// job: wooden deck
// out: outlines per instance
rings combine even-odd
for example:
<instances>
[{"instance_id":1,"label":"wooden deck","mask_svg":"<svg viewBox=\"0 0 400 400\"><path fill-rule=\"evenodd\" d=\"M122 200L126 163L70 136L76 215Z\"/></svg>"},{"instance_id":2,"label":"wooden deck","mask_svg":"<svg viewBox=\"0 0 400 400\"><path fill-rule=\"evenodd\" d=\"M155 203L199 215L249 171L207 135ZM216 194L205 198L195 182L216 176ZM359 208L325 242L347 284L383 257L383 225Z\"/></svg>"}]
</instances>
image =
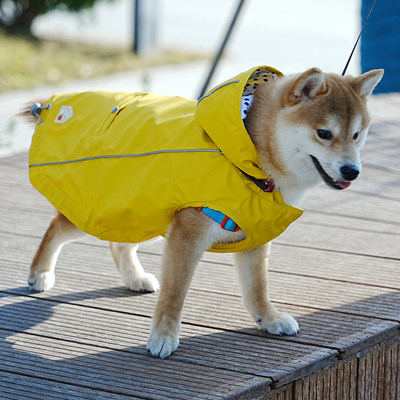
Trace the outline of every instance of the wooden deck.
<instances>
[{"instance_id":1,"label":"wooden deck","mask_svg":"<svg viewBox=\"0 0 400 400\"><path fill-rule=\"evenodd\" d=\"M0 160L0 399L9 399L310 399L400 399L400 146L400 95L372 98L373 124L363 157L365 164L362 176L350 189L341 192L320 188L304 202L305 215L274 243L270 271L270 296L280 309L292 313L300 322L301 332L295 337L273 337L257 330L242 306L235 274L229 255L206 254L199 266L185 305L180 347L168 360L158 360L147 355L145 347L157 294L136 294L125 289L112 261L107 244L92 238L66 246L58 262L56 286L48 293L29 294L26 281L29 264L53 213L52 207L31 187L28 178L26 153ZM162 243L142 249L140 256L148 271L160 276L158 267Z\"/></svg>"}]
</instances>

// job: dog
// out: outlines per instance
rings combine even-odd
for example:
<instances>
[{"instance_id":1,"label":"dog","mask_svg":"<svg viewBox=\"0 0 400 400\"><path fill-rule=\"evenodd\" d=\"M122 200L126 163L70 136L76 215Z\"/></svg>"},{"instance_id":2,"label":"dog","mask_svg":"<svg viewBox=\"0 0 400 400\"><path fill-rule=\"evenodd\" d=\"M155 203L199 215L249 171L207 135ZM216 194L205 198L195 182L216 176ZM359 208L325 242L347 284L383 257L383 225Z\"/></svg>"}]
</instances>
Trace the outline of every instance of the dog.
<instances>
[{"instance_id":1,"label":"dog","mask_svg":"<svg viewBox=\"0 0 400 400\"><path fill-rule=\"evenodd\" d=\"M51 289L55 282L54 270L58 255L63 245L88 233L110 241L111 252L126 286L133 291L155 292L160 289L157 279L143 269L136 254L139 243L158 235L165 235L167 240L162 260L162 283L146 349L155 357L166 358L178 348L183 303L196 266L205 250L233 252L245 307L259 328L273 335L294 335L300 330L297 321L289 314L279 312L269 300L267 290L267 265L271 240L302 214L296 207L309 191L323 182L333 189L342 190L348 187L361 173L360 151L365 143L370 121L365 102L383 76L384 70L373 70L356 77L324 73L319 68L312 68L302 73L285 76L271 67L258 67L245 72L211 90L198 101L147 94L131 94L91 93L54 97L43 106L39 102L30 112L39 118L33 139L30 156L30 177L34 186L46 196L59 212L52 220L31 265L28 280L31 290L42 291ZM127 136L139 136L140 150L126 148ZM189 143L158 145L162 137L169 143L180 135ZM189 131L181 135L175 125L178 118ZM122 150L109 150L117 140L121 142ZM166 212L159 209L170 191ZM83 121L89 125L84 134L80 132ZM59 132L45 135L45 128ZM153 133L161 124L163 133ZM150 111L151 117L144 116L143 109ZM107 140L107 146L100 147L99 142ZM87 114L79 114L90 108L95 109ZM64 150L72 154L56 155ZM175 179L180 186L170 186ZM122 211L115 211L122 202ZM141 175L133 177L136 169Z\"/></svg>"}]
</instances>

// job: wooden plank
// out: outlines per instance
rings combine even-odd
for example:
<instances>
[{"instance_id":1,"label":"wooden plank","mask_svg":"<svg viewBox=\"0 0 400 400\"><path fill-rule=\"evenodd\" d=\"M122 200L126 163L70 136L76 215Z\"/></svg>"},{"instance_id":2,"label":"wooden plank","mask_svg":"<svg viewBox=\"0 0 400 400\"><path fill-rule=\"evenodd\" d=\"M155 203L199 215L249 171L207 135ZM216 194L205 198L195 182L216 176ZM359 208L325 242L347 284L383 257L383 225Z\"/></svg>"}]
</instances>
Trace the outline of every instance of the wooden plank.
<instances>
[{"instance_id":1,"label":"wooden plank","mask_svg":"<svg viewBox=\"0 0 400 400\"><path fill-rule=\"evenodd\" d=\"M382 353L384 369L383 368L384 380L384 384L382 388L381 389L384 393L384 397L383 397L385 400L390 399L391 385L391 359L390 352L391 348L389 343L386 342L381 345L381 353ZM360 357L364 359L365 359L365 355L364 357Z\"/></svg>"},{"instance_id":2,"label":"wooden plank","mask_svg":"<svg viewBox=\"0 0 400 400\"><path fill-rule=\"evenodd\" d=\"M120 394L116 394L98 389L91 389L80 386L76 386L45 379L41 379L30 376L10 373L6 371L1 371L0 376L0 399L14 399L18 400L25 399L36 400L50 399L71 399L78 400L82 399L111 400L139 400L144 398L133 396L127 396Z\"/></svg>"},{"instance_id":3,"label":"wooden plank","mask_svg":"<svg viewBox=\"0 0 400 400\"><path fill-rule=\"evenodd\" d=\"M383 351L382 350L382 346L381 344L380 349L380 350L378 354L378 358L377 362L378 366L378 378L377 382L378 388L378 393L377 400L384 400L385 396L384 391L384 386L385 372L384 374L385 368L385 356Z\"/></svg>"},{"instance_id":4,"label":"wooden plank","mask_svg":"<svg viewBox=\"0 0 400 400\"><path fill-rule=\"evenodd\" d=\"M333 253L329 251L321 249L287 246L275 244L272 247L272 254L270 262L269 270L275 272L287 273L307 276L331 280L397 289L400 289L400 279L393 279L400 267L400 262L396 260L377 258L366 256L349 254L338 252ZM301 259L301 266L294 261Z\"/></svg>"},{"instance_id":5,"label":"wooden plank","mask_svg":"<svg viewBox=\"0 0 400 400\"><path fill-rule=\"evenodd\" d=\"M323 388L323 392L320 398L323 399L329 399L331 391L330 382L330 372L331 368L328 368L323 371L322 370Z\"/></svg>"},{"instance_id":6,"label":"wooden plank","mask_svg":"<svg viewBox=\"0 0 400 400\"><path fill-rule=\"evenodd\" d=\"M331 390L330 397L331 400L339 400L339 398L337 396L337 366L332 367L334 368L330 368L330 386Z\"/></svg>"},{"instance_id":7,"label":"wooden plank","mask_svg":"<svg viewBox=\"0 0 400 400\"><path fill-rule=\"evenodd\" d=\"M395 288L400 288L400 280L394 278L397 274L398 269L400 265L400 261L385 258L371 257L367 255L345 254L340 251L334 252L313 246L312 248L302 247L296 244L288 244L278 240L272 246L272 252L269 269L271 271L318 277L333 280L351 282L376 286L383 286ZM163 242L142 246L138 254L143 254L142 261L148 265L156 265L160 263L156 256L162 253ZM211 266L220 265L230 267L233 265L231 256L225 254L205 253L202 260ZM301 259L301 265L297 264L299 259ZM214 269L207 269L208 272ZM376 278L379 274L379 280Z\"/></svg>"},{"instance_id":8,"label":"wooden plank","mask_svg":"<svg viewBox=\"0 0 400 400\"><path fill-rule=\"evenodd\" d=\"M357 390L358 398L362 399L385 400L393 400L398 399L399 382L398 373L398 368L399 360L398 355L399 335L397 337L365 351L359 355L357 373L358 378L357 383Z\"/></svg>"},{"instance_id":9,"label":"wooden plank","mask_svg":"<svg viewBox=\"0 0 400 400\"><path fill-rule=\"evenodd\" d=\"M181 399L205 397L213 399L219 399L235 391L248 387L248 381L251 377L251 383L259 385L264 384L268 387L269 381L265 379L252 377L247 375L182 363L175 361L154 359L148 356L134 355L130 352L109 350L100 346L94 348L81 343L77 344L69 341L57 340L25 334L21 333L13 337L13 345L9 340L0 342L0 363L2 369L8 372L62 383L117 394L155 399L163 399L168 398ZM7 336L9 332L0 330L1 336Z\"/></svg>"},{"instance_id":10,"label":"wooden plank","mask_svg":"<svg viewBox=\"0 0 400 400\"><path fill-rule=\"evenodd\" d=\"M343 361L344 371L344 380L343 393L348 396L348 400L355 400L357 395L357 382L356 384L357 378L357 359L354 357L346 359L347 360Z\"/></svg>"},{"instance_id":11,"label":"wooden plank","mask_svg":"<svg viewBox=\"0 0 400 400\"><path fill-rule=\"evenodd\" d=\"M345 193L332 193L329 188L322 187L316 190L313 190L301 205L306 214L310 210L325 212L327 222L330 213L333 219L336 214L346 216L353 220L357 218L363 218L392 225L399 221L399 216L395 214L399 207L398 190L400 179L397 174L392 174L396 177L390 178L388 183L381 183L381 187L377 188L375 183L375 190L372 191L373 186L373 182L378 178L373 176L380 174L372 170L370 176L365 178L369 179L365 184L360 182L354 184L358 188L349 188ZM396 185L390 189L386 187L390 185Z\"/></svg>"},{"instance_id":12,"label":"wooden plank","mask_svg":"<svg viewBox=\"0 0 400 400\"><path fill-rule=\"evenodd\" d=\"M298 398L292 397L292 391L293 393L292 384L290 384L286 386L285 387L274 390L268 398L268 400L293 400L297 399L301 400L303 398Z\"/></svg>"},{"instance_id":13,"label":"wooden plank","mask_svg":"<svg viewBox=\"0 0 400 400\"><path fill-rule=\"evenodd\" d=\"M334 252L320 248L308 248L277 242L272 245L272 253L270 259L269 272L288 273L296 275L315 277L324 279L397 289L400 289L400 279L394 279L400 266L400 261L390 259L371 257L367 255L359 255ZM222 265L228 267L232 266L232 260L230 256L219 254L205 253L202 259L204 263L210 264L206 272L212 272L214 266ZM139 252L142 261L148 265L158 265L157 255L161 253L161 249L157 251L156 245L151 246L144 246ZM301 259L301 264L297 261ZM229 267L224 269L229 271Z\"/></svg>"},{"instance_id":14,"label":"wooden plank","mask_svg":"<svg viewBox=\"0 0 400 400\"><path fill-rule=\"evenodd\" d=\"M231 400L258 400L270 398L271 391L269 386L265 385L265 384L262 380L260 383L260 379L256 377L248 378L247 385L243 385L243 388L239 389L231 388L227 390L229 390L225 395L224 399Z\"/></svg>"},{"instance_id":15,"label":"wooden plank","mask_svg":"<svg viewBox=\"0 0 400 400\"><path fill-rule=\"evenodd\" d=\"M294 388L294 398L300 400L306 398L305 394L304 396L303 385L304 387L303 383L305 379L304 377L302 380L297 381L292 384Z\"/></svg>"},{"instance_id":16,"label":"wooden plank","mask_svg":"<svg viewBox=\"0 0 400 400\"><path fill-rule=\"evenodd\" d=\"M365 396L366 400L370 400L375 398L373 397L372 396L372 392L375 391L373 387L373 375L372 370L373 358L372 351L368 351L368 352L365 357Z\"/></svg>"},{"instance_id":17,"label":"wooden plank","mask_svg":"<svg viewBox=\"0 0 400 400\"><path fill-rule=\"evenodd\" d=\"M371 368L370 366L371 371L370 396L373 400L377 399L378 395L378 365L379 349L377 346L373 348L371 358Z\"/></svg>"},{"instance_id":18,"label":"wooden plank","mask_svg":"<svg viewBox=\"0 0 400 400\"><path fill-rule=\"evenodd\" d=\"M391 235L396 237L399 236L398 228L396 231L396 222L392 221L387 221L378 218L373 215L367 215L359 216L355 215L349 210L340 206L336 202L331 207L323 208L317 208L309 206L305 211L300 219L296 222L295 226L300 223L310 227L310 229L323 229L328 233L330 227L342 228L344 225L348 230L347 235L353 235L360 231L366 231L378 235L382 233ZM318 203L318 198L314 200Z\"/></svg>"},{"instance_id":19,"label":"wooden plank","mask_svg":"<svg viewBox=\"0 0 400 400\"><path fill-rule=\"evenodd\" d=\"M368 104L368 108L371 115L374 119L378 119L382 121L398 121L397 117L398 113L399 105L398 94L389 94L384 96L378 95L372 96L369 100Z\"/></svg>"},{"instance_id":20,"label":"wooden plank","mask_svg":"<svg viewBox=\"0 0 400 400\"><path fill-rule=\"evenodd\" d=\"M397 385L396 398L399 399L400 397L400 340L397 340L397 354L394 355L396 360L397 360L397 367L396 365L397 371L396 383Z\"/></svg>"},{"instance_id":21,"label":"wooden plank","mask_svg":"<svg viewBox=\"0 0 400 400\"><path fill-rule=\"evenodd\" d=\"M271 378L276 382L286 383L294 377L300 377L311 371L336 362L336 351L313 346L296 344L264 337L254 337L238 332L228 332L203 327L199 327L183 324L179 349L170 359L188 363ZM115 350L123 350L137 354L144 354L150 323L148 318L95 309L84 308L67 304L59 304L27 297L5 296L1 299L2 309L0 316L0 326L10 331L30 333L42 337L46 336L62 340L67 340L94 346L99 345ZM210 349L205 354L204 349Z\"/></svg>"},{"instance_id":22,"label":"wooden plank","mask_svg":"<svg viewBox=\"0 0 400 400\"><path fill-rule=\"evenodd\" d=\"M393 399L399 399L398 395L400 390L400 361L399 356L400 350L400 335L395 339L391 340L392 344L392 385L391 394Z\"/></svg>"},{"instance_id":23,"label":"wooden plank","mask_svg":"<svg viewBox=\"0 0 400 400\"><path fill-rule=\"evenodd\" d=\"M12 165L16 167L24 166L28 164L28 152L20 152L22 153L17 153L10 156L1 157L0 160L1 164L8 165Z\"/></svg>"},{"instance_id":24,"label":"wooden plank","mask_svg":"<svg viewBox=\"0 0 400 400\"><path fill-rule=\"evenodd\" d=\"M331 227L325 229L321 228L312 229L304 224L297 223L295 227L291 227L280 236L276 242L290 244L295 244L299 246L315 248L323 248L335 252L346 252L356 254L367 255L384 258L399 259L399 237L391 234L387 234L383 233L379 235L379 246L374 246L376 236L373 232L363 231L359 231L357 235L350 235L345 226L340 228L336 227ZM321 242L321 237L325 237L328 239Z\"/></svg>"},{"instance_id":25,"label":"wooden plank","mask_svg":"<svg viewBox=\"0 0 400 400\"><path fill-rule=\"evenodd\" d=\"M338 398L343 398L344 396L343 385L344 387L344 365L341 361L337 366L337 376L336 374L337 379L336 383L337 387L336 389Z\"/></svg>"},{"instance_id":26,"label":"wooden plank","mask_svg":"<svg viewBox=\"0 0 400 400\"><path fill-rule=\"evenodd\" d=\"M293 383L293 389L294 395L293 399L300 400L354 400L358 398L365 399L367 397L357 397L357 368L358 360L355 356L345 361L341 361L336 365L332 367L308 376L303 379Z\"/></svg>"}]
</instances>

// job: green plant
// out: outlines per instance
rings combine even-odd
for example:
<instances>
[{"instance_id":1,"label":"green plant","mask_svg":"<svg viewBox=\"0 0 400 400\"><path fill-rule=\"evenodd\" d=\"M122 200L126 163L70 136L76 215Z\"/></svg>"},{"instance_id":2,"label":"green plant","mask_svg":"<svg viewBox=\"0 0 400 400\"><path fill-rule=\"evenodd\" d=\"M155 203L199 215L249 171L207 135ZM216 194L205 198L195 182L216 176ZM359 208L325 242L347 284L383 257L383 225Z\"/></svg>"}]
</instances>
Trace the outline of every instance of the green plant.
<instances>
[{"instance_id":1,"label":"green plant","mask_svg":"<svg viewBox=\"0 0 400 400\"><path fill-rule=\"evenodd\" d=\"M38 16L46 13L54 9L61 9L76 12L86 8L92 7L98 0L0 0L0 28L6 32L12 34L31 35L31 26L34 19Z\"/></svg>"},{"instance_id":2,"label":"green plant","mask_svg":"<svg viewBox=\"0 0 400 400\"><path fill-rule=\"evenodd\" d=\"M144 71L141 86L136 90L151 90L149 78L146 74L146 69L151 67L168 64L178 64L198 60L206 60L204 54L173 51L156 52L139 57L132 52L130 48L113 48L77 43L44 40L34 41L25 37L0 34L0 93L17 89L25 89L44 84L58 84L73 79L87 79L128 70L140 69Z\"/></svg>"}]
</instances>

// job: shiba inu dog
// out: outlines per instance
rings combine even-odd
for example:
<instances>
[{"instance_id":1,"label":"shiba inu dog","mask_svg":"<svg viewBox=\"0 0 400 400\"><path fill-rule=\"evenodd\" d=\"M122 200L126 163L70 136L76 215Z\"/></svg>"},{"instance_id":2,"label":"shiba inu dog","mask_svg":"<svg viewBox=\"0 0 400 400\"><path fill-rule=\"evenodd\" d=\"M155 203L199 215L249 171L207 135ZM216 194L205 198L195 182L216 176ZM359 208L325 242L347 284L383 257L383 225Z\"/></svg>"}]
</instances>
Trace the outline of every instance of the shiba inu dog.
<instances>
[{"instance_id":1,"label":"shiba inu dog","mask_svg":"<svg viewBox=\"0 0 400 400\"><path fill-rule=\"evenodd\" d=\"M267 291L267 263L270 242L302 213L295 208L310 190L322 182L337 190L346 189L361 173L360 151L366 140L369 123L366 101L383 75L383 70L373 70L358 77L343 77L313 68L299 74L286 76L270 67L259 67L246 72L214 88L198 101L144 95L91 93L54 97L43 106L37 106L32 113L40 117L33 140L30 158L30 175L32 183L60 210L50 224L31 265L28 281L33 290L42 291L51 289L55 282L54 270L58 255L63 245L82 236L86 232L111 241L112 255L126 285L130 290L152 292L160 289L157 279L144 271L136 255L139 242L161 234L166 236L167 242L162 261L162 284L146 349L154 356L165 358L178 348L183 303L196 265L206 250L233 252L245 306L258 327L274 335L295 335L299 329L298 322L288 314L279 312L270 302ZM181 134L189 142L179 145L177 119L191 132ZM136 142L127 146L127 132L122 132L127 125ZM107 113L100 106L84 115L94 101L102 102ZM209 208L222 216L222 222L206 213ZM154 133L158 125L166 126L165 131ZM225 228L228 219L235 223L232 229ZM118 140L122 149L110 149ZM82 125L89 121L89 129ZM148 118L143 110L152 114Z\"/></svg>"}]
</instances>

